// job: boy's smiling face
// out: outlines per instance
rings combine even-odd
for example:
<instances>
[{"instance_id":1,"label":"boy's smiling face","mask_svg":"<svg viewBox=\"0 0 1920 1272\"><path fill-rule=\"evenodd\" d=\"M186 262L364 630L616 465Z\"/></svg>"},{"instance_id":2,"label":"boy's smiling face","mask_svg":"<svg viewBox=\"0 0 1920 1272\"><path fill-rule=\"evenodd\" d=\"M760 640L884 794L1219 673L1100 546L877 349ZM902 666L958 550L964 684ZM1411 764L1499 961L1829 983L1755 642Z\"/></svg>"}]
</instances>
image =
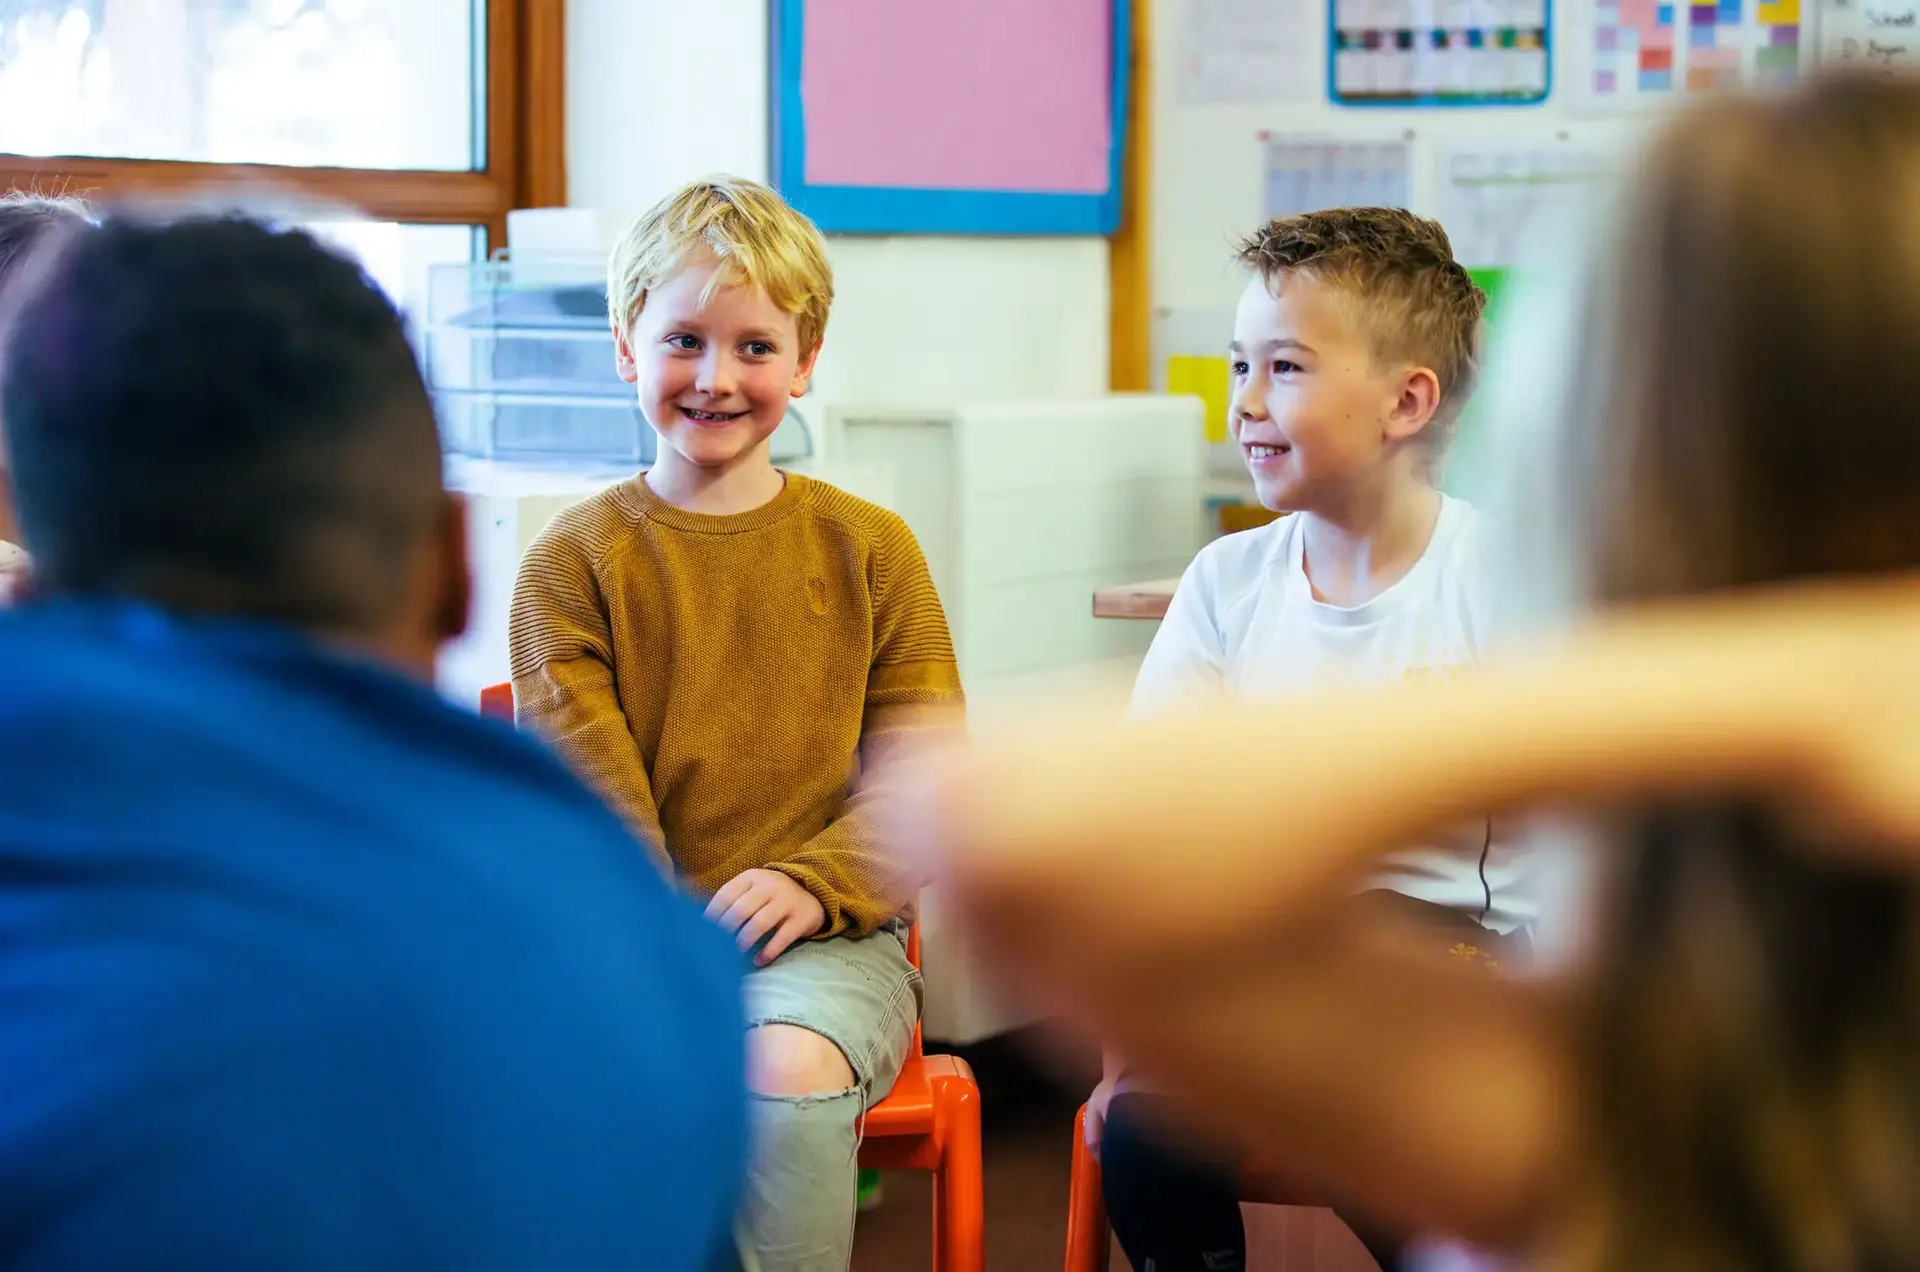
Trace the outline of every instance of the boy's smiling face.
<instances>
[{"instance_id":1,"label":"boy's smiling face","mask_svg":"<svg viewBox=\"0 0 1920 1272\"><path fill-rule=\"evenodd\" d=\"M1260 503L1276 511L1324 511L1349 501L1371 484L1392 444L1425 424L1406 419L1406 370L1376 367L1371 343L1356 321L1357 303L1337 287L1296 271L1279 277L1271 290L1258 276L1249 282L1238 305L1231 354L1230 432L1252 474Z\"/></svg>"},{"instance_id":2,"label":"boy's smiling face","mask_svg":"<svg viewBox=\"0 0 1920 1272\"><path fill-rule=\"evenodd\" d=\"M706 295L722 263L704 252L648 293L625 338L617 340L617 368L623 380L636 385L641 409L662 439L663 448L704 469L727 469L758 456L765 460L770 437L784 419L790 400L804 395L819 351L801 349L796 316L782 310L756 285L723 284Z\"/></svg>"}]
</instances>

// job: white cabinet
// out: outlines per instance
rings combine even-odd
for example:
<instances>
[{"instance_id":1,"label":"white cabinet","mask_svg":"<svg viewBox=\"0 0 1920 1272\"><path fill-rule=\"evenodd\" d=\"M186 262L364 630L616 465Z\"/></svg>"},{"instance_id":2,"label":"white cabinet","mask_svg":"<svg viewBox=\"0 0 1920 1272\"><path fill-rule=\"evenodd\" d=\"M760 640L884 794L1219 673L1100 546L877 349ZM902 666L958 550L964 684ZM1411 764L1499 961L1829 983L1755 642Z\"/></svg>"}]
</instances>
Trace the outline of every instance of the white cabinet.
<instances>
[{"instance_id":1,"label":"white cabinet","mask_svg":"<svg viewBox=\"0 0 1920 1272\"><path fill-rule=\"evenodd\" d=\"M988 691L996 682L1140 653L1151 636L1151 626L1094 620L1091 615L1091 593L1100 587L1180 574L1205 540L1205 451L1200 402L1192 398L1141 394L921 409L829 407L822 413L822 454L836 462L889 465L894 471L892 508L905 518L923 548L948 615L968 692Z\"/></svg>"}]
</instances>

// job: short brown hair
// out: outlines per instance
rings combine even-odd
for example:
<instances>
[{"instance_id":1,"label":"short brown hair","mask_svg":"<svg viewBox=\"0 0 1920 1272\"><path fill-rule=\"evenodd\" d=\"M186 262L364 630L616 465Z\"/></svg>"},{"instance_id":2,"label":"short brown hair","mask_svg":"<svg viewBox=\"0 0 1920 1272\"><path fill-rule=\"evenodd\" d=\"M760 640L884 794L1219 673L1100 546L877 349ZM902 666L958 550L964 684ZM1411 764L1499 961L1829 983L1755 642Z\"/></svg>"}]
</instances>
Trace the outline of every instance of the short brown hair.
<instances>
[{"instance_id":1,"label":"short brown hair","mask_svg":"<svg viewBox=\"0 0 1920 1272\"><path fill-rule=\"evenodd\" d=\"M795 316L802 355L817 351L823 339L833 294L832 275L824 239L815 225L767 186L740 178L716 177L693 182L633 221L609 258L608 294L612 327L624 339L652 289L661 285L698 253L707 252L723 263L711 285L747 285L762 288L778 308Z\"/></svg>"},{"instance_id":2,"label":"short brown hair","mask_svg":"<svg viewBox=\"0 0 1920 1272\"><path fill-rule=\"evenodd\" d=\"M1326 210L1271 220L1237 246L1237 259L1256 273L1270 290L1295 273L1338 287L1353 296L1376 359L1431 367L1439 381L1440 403L1424 433L1431 461L1439 458L1474 387L1480 358L1482 317L1487 297L1454 258L1447 234L1438 223L1399 209L1369 207Z\"/></svg>"}]
</instances>

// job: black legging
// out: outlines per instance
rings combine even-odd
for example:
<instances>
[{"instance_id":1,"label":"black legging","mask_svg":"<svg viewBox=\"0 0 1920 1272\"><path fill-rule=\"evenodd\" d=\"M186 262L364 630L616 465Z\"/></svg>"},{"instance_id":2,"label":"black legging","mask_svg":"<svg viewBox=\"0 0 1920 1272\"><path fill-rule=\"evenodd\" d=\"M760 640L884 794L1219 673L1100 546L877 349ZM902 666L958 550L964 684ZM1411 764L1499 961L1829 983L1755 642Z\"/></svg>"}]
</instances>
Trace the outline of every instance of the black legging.
<instances>
[{"instance_id":1,"label":"black legging","mask_svg":"<svg viewBox=\"0 0 1920 1272\"><path fill-rule=\"evenodd\" d=\"M1169 1142L1164 1100L1149 1094L1129 1093L1115 1096L1109 1104L1101 1148L1103 1188L1111 1225L1135 1272L1239 1272L1246 1267L1246 1245L1234 1164L1207 1160ZM1384 1272L1400 1272L1404 1244L1365 1230L1343 1215Z\"/></svg>"}]
</instances>

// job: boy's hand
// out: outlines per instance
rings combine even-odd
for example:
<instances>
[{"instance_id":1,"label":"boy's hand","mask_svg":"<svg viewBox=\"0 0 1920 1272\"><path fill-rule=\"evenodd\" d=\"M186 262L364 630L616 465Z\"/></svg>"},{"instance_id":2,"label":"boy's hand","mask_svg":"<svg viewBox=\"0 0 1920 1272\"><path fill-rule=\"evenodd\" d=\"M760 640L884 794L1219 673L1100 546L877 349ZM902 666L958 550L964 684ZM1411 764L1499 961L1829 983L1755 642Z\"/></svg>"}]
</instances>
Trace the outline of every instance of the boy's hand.
<instances>
[{"instance_id":1,"label":"boy's hand","mask_svg":"<svg viewBox=\"0 0 1920 1272\"><path fill-rule=\"evenodd\" d=\"M767 966L795 943L817 934L826 924L825 910L817 899L789 876L774 870L752 869L742 872L718 890L704 912L724 930L735 935L738 947L744 952L752 951L764 937L767 941L755 958L756 966Z\"/></svg>"}]
</instances>

